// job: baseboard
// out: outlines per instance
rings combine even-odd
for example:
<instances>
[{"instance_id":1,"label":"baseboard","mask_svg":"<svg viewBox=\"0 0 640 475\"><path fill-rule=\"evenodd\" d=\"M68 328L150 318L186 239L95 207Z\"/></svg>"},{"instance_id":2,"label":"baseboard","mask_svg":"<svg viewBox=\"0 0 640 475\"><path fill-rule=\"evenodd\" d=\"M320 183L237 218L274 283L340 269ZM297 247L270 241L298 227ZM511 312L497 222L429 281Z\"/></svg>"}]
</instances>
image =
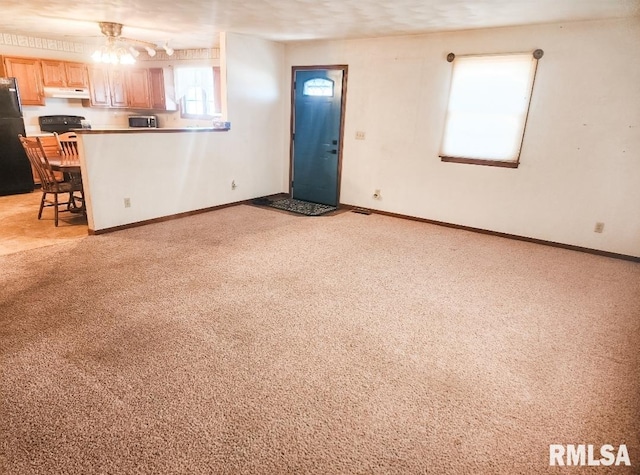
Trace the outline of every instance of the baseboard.
<instances>
[{"instance_id":1,"label":"baseboard","mask_svg":"<svg viewBox=\"0 0 640 475\"><path fill-rule=\"evenodd\" d=\"M142 226L186 217L226 208L243 204L251 204L251 200L243 200L241 201L233 202L186 212L169 215L117 226L97 230L89 229L88 232L89 235L99 235ZM280 197L281 193L267 196L265 198L275 198Z\"/></svg>"},{"instance_id":2,"label":"baseboard","mask_svg":"<svg viewBox=\"0 0 640 475\"><path fill-rule=\"evenodd\" d=\"M468 231L522 241L576 251L635 262L640 262L640 257L606 251L567 244L505 233L467 226L450 223L391 212L367 208L366 211L376 214L404 219ZM352 205L340 203L340 208L354 210L365 210L364 208Z\"/></svg>"}]
</instances>

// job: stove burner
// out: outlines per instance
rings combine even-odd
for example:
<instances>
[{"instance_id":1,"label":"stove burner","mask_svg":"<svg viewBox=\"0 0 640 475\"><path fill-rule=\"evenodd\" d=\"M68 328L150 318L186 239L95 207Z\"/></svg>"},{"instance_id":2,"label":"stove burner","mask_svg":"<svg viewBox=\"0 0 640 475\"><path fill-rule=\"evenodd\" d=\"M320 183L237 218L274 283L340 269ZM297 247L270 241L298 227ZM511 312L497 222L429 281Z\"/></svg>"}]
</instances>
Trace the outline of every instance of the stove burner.
<instances>
[{"instance_id":1,"label":"stove burner","mask_svg":"<svg viewBox=\"0 0 640 475\"><path fill-rule=\"evenodd\" d=\"M82 123L80 122L86 118L82 116L60 115L51 115L47 116L40 116L38 120L42 132L55 132L60 134L68 132L74 129L82 128Z\"/></svg>"}]
</instances>

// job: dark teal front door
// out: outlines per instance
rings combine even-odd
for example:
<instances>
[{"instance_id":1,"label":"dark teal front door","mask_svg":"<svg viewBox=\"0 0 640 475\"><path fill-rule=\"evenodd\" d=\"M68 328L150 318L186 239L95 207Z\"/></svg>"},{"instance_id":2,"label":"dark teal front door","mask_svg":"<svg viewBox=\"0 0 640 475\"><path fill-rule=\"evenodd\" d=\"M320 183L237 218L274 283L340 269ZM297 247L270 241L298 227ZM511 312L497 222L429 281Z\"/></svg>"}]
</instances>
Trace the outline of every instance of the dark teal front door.
<instances>
[{"instance_id":1,"label":"dark teal front door","mask_svg":"<svg viewBox=\"0 0 640 475\"><path fill-rule=\"evenodd\" d=\"M294 88L292 152L292 197L301 200L335 206L338 202L339 176L339 166L342 142L341 138L342 120L343 82L346 68L328 69L299 69L293 68Z\"/></svg>"}]
</instances>

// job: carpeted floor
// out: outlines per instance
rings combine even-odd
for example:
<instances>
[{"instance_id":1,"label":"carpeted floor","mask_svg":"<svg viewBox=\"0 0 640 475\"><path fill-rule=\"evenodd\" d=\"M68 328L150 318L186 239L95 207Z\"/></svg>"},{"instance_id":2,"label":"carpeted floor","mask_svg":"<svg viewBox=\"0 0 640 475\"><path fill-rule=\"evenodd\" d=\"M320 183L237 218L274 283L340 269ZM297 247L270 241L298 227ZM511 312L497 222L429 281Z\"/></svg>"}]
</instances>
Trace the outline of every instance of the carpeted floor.
<instances>
[{"instance_id":1,"label":"carpeted floor","mask_svg":"<svg viewBox=\"0 0 640 475\"><path fill-rule=\"evenodd\" d=\"M418 473L451 474L635 474L640 460L640 351L640 264L383 216L346 213L311 221L263 207L236 207L0 257L0 474L155 474ZM549 467L549 444L627 444L633 467Z\"/></svg>"}]
</instances>

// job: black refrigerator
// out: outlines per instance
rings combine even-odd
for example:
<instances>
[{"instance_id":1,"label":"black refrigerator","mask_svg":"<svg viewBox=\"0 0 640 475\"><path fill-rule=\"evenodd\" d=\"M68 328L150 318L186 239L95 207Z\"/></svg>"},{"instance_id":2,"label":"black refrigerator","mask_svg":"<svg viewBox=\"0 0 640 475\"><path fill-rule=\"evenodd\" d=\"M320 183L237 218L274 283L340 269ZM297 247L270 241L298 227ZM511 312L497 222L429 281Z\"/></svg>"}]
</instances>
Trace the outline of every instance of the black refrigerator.
<instances>
[{"instance_id":1,"label":"black refrigerator","mask_svg":"<svg viewBox=\"0 0 640 475\"><path fill-rule=\"evenodd\" d=\"M25 131L18 89L15 78L0 78L0 195L6 195L22 193L33 191L34 187L33 175L29 161L19 140L18 134L25 136Z\"/></svg>"}]
</instances>

